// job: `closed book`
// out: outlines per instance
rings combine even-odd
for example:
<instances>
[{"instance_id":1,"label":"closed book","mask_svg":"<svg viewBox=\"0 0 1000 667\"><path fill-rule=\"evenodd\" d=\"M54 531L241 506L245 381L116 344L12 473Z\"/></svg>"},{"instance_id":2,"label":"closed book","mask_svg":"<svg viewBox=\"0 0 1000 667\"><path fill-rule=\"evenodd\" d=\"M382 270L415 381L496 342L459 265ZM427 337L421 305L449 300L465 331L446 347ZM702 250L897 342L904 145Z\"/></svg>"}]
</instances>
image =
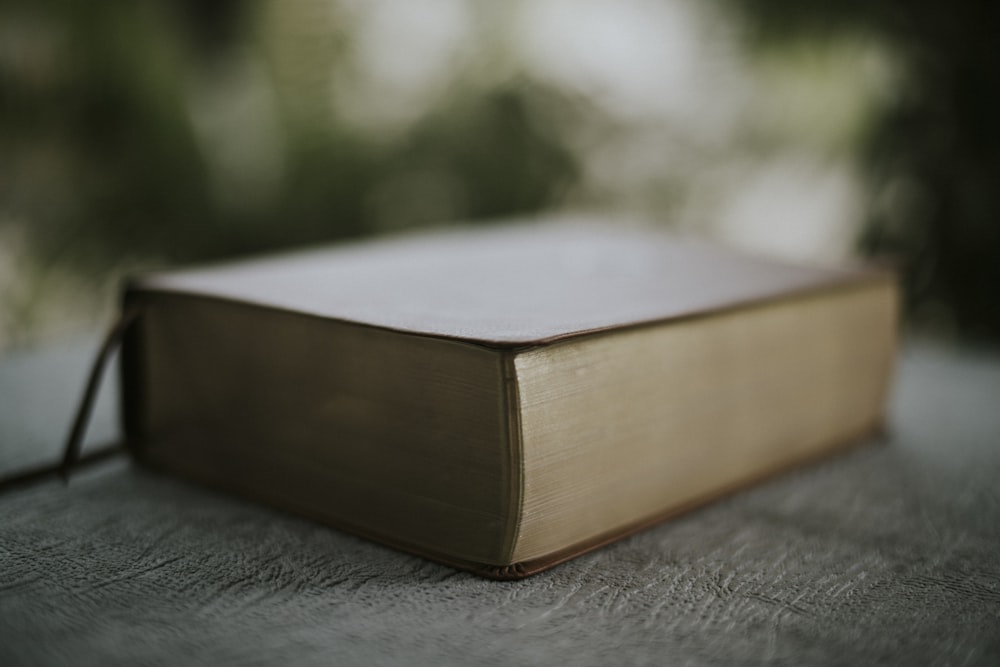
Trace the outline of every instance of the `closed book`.
<instances>
[{"instance_id":1,"label":"closed book","mask_svg":"<svg viewBox=\"0 0 1000 667\"><path fill-rule=\"evenodd\" d=\"M134 316L122 342L122 396L127 448L143 463L288 510L425 557L496 578L524 577L713 498L868 435L881 426L897 335L897 287L890 274L867 268L811 268L764 260L652 229L558 222L443 231L347 244L207 267L154 273L129 280L122 307Z\"/></svg>"}]
</instances>

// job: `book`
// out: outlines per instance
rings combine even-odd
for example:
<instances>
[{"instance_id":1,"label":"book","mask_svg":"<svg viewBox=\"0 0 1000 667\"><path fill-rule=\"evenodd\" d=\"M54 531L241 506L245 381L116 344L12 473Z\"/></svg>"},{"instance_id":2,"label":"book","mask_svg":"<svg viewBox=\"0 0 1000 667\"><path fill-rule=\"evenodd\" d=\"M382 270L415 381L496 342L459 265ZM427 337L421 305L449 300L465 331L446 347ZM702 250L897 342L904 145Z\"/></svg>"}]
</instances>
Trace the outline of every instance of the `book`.
<instances>
[{"instance_id":1,"label":"book","mask_svg":"<svg viewBox=\"0 0 1000 667\"><path fill-rule=\"evenodd\" d=\"M525 577L733 490L861 439L881 427L896 342L898 289L892 274L869 268L814 268L778 263L653 229L563 222L442 231L361 242L198 268L151 273L129 280L124 290L123 311L132 317L122 340L122 404L127 447L139 462L311 518L400 549L494 578Z\"/></svg>"}]
</instances>

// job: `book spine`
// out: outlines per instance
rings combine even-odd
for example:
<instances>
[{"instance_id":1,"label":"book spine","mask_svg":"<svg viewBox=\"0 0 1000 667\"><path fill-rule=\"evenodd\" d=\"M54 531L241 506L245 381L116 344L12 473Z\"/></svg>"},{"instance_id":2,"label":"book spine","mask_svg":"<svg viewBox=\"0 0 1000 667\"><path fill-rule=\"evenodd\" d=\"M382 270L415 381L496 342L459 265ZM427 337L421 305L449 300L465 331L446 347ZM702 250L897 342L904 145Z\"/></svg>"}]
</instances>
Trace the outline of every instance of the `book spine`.
<instances>
[{"instance_id":1,"label":"book spine","mask_svg":"<svg viewBox=\"0 0 1000 667\"><path fill-rule=\"evenodd\" d=\"M502 390L503 399L501 408L504 412L506 431L505 438L507 446L508 508L507 512L506 531L504 538L504 558L508 563L512 559L520 529L523 504L523 466L520 397L518 379L514 362L514 351L505 349L500 351L500 358L503 386Z\"/></svg>"},{"instance_id":2,"label":"book spine","mask_svg":"<svg viewBox=\"0 0 1000 667\"><path fill-rule=\"evenodd\" d=\"M146 397L143 358L143 335L144 323L143 312L151 305L137 291L126 286L122 293L122 312L138 312L135 320L122 337L120 351L119 377L121 390L119 394L119 412L125 450L137 461L142 461L141 435L143 431L142 418L144 407L141 402Z\"/></svg>"}]
</instances>

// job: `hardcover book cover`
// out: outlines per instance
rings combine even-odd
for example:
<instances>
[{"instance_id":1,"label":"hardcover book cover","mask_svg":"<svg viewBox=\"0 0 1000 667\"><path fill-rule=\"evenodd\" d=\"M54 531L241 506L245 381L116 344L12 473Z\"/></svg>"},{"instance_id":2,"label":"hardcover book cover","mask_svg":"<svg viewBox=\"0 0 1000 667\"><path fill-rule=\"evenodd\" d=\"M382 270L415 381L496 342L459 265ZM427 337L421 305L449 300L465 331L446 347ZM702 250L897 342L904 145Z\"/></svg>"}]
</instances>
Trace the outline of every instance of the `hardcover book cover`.
<instances>
[{"instance_id":1,"label":"hardcover book cover","mask_svg":"<svg viewBox=\"0 0 1000 667\"><path fill-rule=\"evenodd\" d=\"M734 489L852 442L880 427L895 346L898 293L891 274L866 268L821 269L783 264L650 229L564 222L431 232L136 277L126 286L122 310L131 317L123 342L123 403L128 447L140 462L304 515L411 552L497 578L514 578L533 573Z\"/></svg>"}]
</instances>

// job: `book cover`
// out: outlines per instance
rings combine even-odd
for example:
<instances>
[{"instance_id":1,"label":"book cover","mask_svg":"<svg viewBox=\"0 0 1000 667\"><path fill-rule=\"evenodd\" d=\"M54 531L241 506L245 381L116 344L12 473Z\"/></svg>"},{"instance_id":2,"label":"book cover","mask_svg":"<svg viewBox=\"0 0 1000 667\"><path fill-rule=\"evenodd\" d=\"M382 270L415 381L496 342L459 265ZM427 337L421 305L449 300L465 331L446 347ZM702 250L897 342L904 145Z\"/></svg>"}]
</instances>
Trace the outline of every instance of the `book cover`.
<instances>
[{"instance_id":1,"label":"book cover","mask_svg":"<svg viewBox=\"0 0 1000 667\"><path fill-rule=\"evenodd\" d=\"M122 310L132 318L123 339L122 396L127 446L139 461L431 558L499 579L526 576L684 510L865 436L881 425L896 339L897 293L891 274L866 268L817 269L764 260L656 230L563 222L430 232L136 277L126 286Z\"/></svg>"}]
</instances>

